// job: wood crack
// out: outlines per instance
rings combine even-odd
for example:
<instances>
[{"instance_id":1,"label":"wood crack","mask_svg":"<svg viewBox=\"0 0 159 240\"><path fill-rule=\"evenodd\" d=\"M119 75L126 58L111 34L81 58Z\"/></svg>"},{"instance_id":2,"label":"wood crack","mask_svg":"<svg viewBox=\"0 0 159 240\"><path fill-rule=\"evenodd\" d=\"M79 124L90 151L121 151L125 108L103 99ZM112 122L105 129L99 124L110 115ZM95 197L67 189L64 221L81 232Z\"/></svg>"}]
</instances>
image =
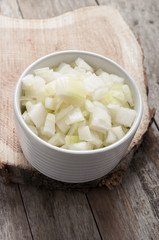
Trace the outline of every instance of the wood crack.
<instances>
[{"instance_id":1,"label":"wood crack","mask_svg":"<svg viewBox=\"0 0 159 240\"><path fill-rule=\"evenodd\" d=\"M23 198L19 184L17 184L18 186L19 191L21 199L23 206L26 217L29 228L32 240L34 240L33 234L32 231L29 220L27 212L25 206L23 199Z\"/></svg>"},{"instance_id":2,"label":"wood crack","mask_svg":"<svg viewBox=\"0 0 159 240\"><path fill-rule=\"evenodd\" d=\"M157 122L156 121L156 120L154 116L153 120L156 127L159 132L159 126Z\"/></svg>"},{"instance_id":3,"label":"wood crack","mask_svg":"<svg viewBox=\"0 0 159 240\"><path fill-rule=\"evenodd\" d=\"M89 207L93 218L98 231L99 235L101 239L102 240L104 240L100 231L97 221L93 212L93 210L91 204L87 195L88 194L85 194Z\"/></svg>"},{"instance_id":4,"label":"wood crack","mask_svg":"<svg viewBox=\"0 0 159 240\"><path fill-rule=\"evenodd\" d=\"M19 2L18 0L16 0L16 1L18 8L20 14L22 19L24 19L24 17L20 7Z\"/></svg>"},{"instance_id":5,"label":"wood crack","mask_svg":"<svg viewBox=\"0 0 159 240\"><path fill-rule=\"evenodd\" d=\"M98 1L99 0L95 0L96 4L99 5L100 5Z\"/></svg>"}]
</instances>

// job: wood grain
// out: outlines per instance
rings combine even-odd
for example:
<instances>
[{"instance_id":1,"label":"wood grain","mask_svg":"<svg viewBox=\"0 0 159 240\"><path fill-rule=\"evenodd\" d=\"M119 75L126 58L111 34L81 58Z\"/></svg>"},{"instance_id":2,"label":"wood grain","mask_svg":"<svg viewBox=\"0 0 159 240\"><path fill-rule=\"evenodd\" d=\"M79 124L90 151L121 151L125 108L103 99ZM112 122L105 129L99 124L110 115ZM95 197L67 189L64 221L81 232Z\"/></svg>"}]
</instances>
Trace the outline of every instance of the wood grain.
<instances>
[{"instance_id":1,"label":"wood grain","mask_svg":"<svg viewBox=\"0 0 159 240\"><path fill-rule=\"evenodd\" d=\"M158 223L159 219L155 214L148 197L146 193L142 187L140 180L136 174L132 169L129 169L125 176L124 180L120 186L115 189L111 191L104 189L97 189L93 190L88 194L88 198L97 223L103 239L116 240L120 239L125 240L137 240L142 239L147 240L154 239L158 239L159 227Z\"/></svg>"},{"instance_id":2,"label":"wood grain","mask_svg":"<svg viewBox=\"0 0 159 240\"><path fill-rule=\"evenodd\" d=\"M36 59L48 53L66 49L79 49L91 51L104 55L114 60L124 67L135 79L141 91L144 103L144 112L140 127L135 136L129 149L129 151L136 145L139 143L142 137L147 130L150 121L149 114L149 109L147 103L147 98L144 80L144 74L141 49L133 34L130 30L117 11L109 7L93 7L80 9L55 18L44 20L25 20L11 19L1 16L0 21L0 27L3 37L0 42L2 51L0 56L1 60L1 67L0 72L2 76L0 93L2 97L1 111L4 113L0 116L1 124L0 133L3 138L1 138L1 163L6 166L11 173L10 176L13 176L12 181L19 178L22 182L21 173L24 173L23 169L32 171L33 169L24 158L17 140L15 130L12 108L12 101L15 84L19 76L26 66L27 66ZM114 14L116 17L114 20ZM8 72L8 66L10 67ZM13 177L17 174L15 178Z\"/></svg>"},{"instance_id":3,"label":"wood grain","mask_svg":"<svg viewBox=\"0 0 159 240\"><path fill-rule=\"evenodd\" d=\"M21 185L20 187L23 198L24 203L28 217L32 232L35 240L45 240L43 239L52 240L59 240L63 239L68 240L72 239L78 240L82 239L84 240L88 239L97 240L101 239L96 226L92 215L86 198L84 194L76 192L52 191L42 191L32 187Z\"/></svg>"},{"instance_id":4,"label":"wood grain","mask_svg":"<svg viewBox=\"0 0 159 240\"><path fill-rule=\"evenodd\" d=\"M12 239L21 240L32 240L32 238L29 227L27 219L25 213L21 197L19 193L19 190L17 185L11 185L5 186L4 184L0 182L0 239L3 240L14 240Z\"/></svg>"},{"instance_id":5,"label":"wood grain","mask_svg":"<svg viewBox=\"0 0 159 240\"><path fill-rule=\"evenodd\" d=\"M96 220L102 235L103 239L108 239L112 240L121 239L143 239L147 240L152 239L158 239L159 227L158 223L159 221L159 187L158 183L159 175L159 167L158 163L159 155L159 134L153 124L150 128L139 150L136 154L133 160L130 168L124 177L123 181L119 187L111 191L102 188L93 190L88 193L88 199L92 208Z\"/></svg>"},{"instance_id":6,"label":"wood grain","mask_svg":"<svg viewBox=\"0 0 159 240\"><path fill-rule=\"evenodd\" d=\"M5 16L13 17L17 18L21 18L22 17L21 12L18 5L16 0L11 0L13 1L7 0L1 0L0 3L0 13L4 15Z\"/></svg>"},{"instance_id":7,"label":"wood grain","mask_svg":"<svg viewBox=\"0 0 159 240\"><path fill-rule=\"evenodd\" d=\"M146 136L146 139L143 144L143 146L147 156L149 156L148 162L149 162L153 163L155 168L157 169L159 175L159 130L156 129L156 126L153 125L150 130L150 132L149 130Z\"/></svg>"},{"instance_id":8,"label":"wood grain","mask_svg":"<svg viewBox=\"0 0 159 240\"><path fill-rule=\"evenodd\" d=\"M31 0L18 0L19 5L25 19L40 19L47 18L59 15L68 11L83 7L87 6L96 5L96 1L94 0L79 0L81 1L73 0L69 0L65 1L61 0L53 0L55 1L49 0L35 0L37 1ZM31 10L34 9L33 11Z\"/></svg>"},{"instance_id":9,"label":"wood grain","mask_svg":"<svg viewBox=\"0 0 159 240\"><path fill-rule=\"evenodd\" d=\"M24 0L18 0L19 6L23 15L23 18L28 18L32 19L34 18L39 19L52 17L53 10L52 1L50 0L44 1L46 0L39 0L33 1L35 0L30 1Z\"/></svg>"},{"instance_id":10,"label":"wood grain","mask_svg":"<svg viewBox=\"0 0 159 240\"><path fill-rule=\"evenodd\" d=\"M159 185L158 181L159 177L159 132L155 131L156 130L154 126L152 126L149 130L147 135L138 154L137 155L137 160L132 162L132 166L133 170L137 173L138 178L139 178L142 185L142 187L147 195L152 210L157 219L159 220Z\"/></svg>"}]
</instances>

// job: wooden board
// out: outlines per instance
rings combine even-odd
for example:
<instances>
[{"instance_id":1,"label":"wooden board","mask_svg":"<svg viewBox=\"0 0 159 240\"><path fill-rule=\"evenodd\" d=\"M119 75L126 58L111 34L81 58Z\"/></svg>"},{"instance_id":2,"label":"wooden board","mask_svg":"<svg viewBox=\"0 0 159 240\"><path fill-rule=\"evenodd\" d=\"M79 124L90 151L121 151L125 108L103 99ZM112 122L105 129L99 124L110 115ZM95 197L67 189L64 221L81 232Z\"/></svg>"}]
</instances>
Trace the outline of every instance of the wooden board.
<instances>
[{"instance_id":1,"label":"wooden board","mask_svg":"<svg viewBox=\"0 0 159 240\"><path fill-rule=\"evenodd\" d=\"M0 183L0 239L7 240L15 239L19 240L23 240L27 239L30 240L32 239L26 214L24 208L23 204L19 190L18 185L14 184L12 184L6 187L1 181Z\"/></svg>"},{"instance_id":2,"label":"wooden board","mask_svg":"<svg viewBox=\"0 0 159 240\"><path fill-rule=\"evenodd\" d=\"M58 191L60 190L52 191L48 191L35 188L31 186L21 185L20 187L23 198L25 208L27 213L28 219L34 239L43 240L45 239L50 240L72 240L77 239L88 240L90 235L92 240L99 240L101 239L96 225L91 212L86 198L84 194L76 191ZM34 201L31 200L34 195Z\"/></svg>"},{"instance_id":3,"label":"wooden board","mask_svg":"<svg viewBox=\"0 0 159 240\"><path fill-rule=\"evenodd\" d=\"M140 176L136 175L134 170L132 166L127 172L123 181L121 185L111 191L109 191L103 188L93 189L88 193L88 198L94 214L95 218L103 239L107 239L116 240L120 239L124 240L131 239L147 239L145 240L154 239L158 239L159 228L158 219L159 214L157 201L158 197L157 196L159 192L157 189L155 173L151 180L149 179L151 195L143 188L142 183L147 181L140 181ZM150 199L149 197L154 195L154 199ZM136 163L138 160L136 157Z\"/></svg>"},{"instance_id":4,"label":"wooden board","mask_svg":"<svg viewBox=\"0 0 159 240\"><path fill-rule=\"evenodd\" d=\"M114 60L124 67L135 79L142 93L144 104L144 112L140 127L135 136L129 149L129 153L113 171L116 174L112 174L101 183L108 185L114 185L120 181L132 158L134 151L134 147L138 146L143 136L147 130L151 118L148 107L144 74L143 61L143 55L140 46L132 33L117 11L110 7L102 6L104 7L92 7L80 9L55 18L43 20L25 20L11 19L6 17L0 16L0 29L1 33L0 46L1 51L0 55L1 63L0 72L1 76L1 87L0 91L1 99L0 120L1 124L0 129L0 146L1 158L0 169L5 181L9 181L42 185L61 188L72 185L61 183L50 179L35 171L26 160L23 155L16 136L12 106L13 93L16 82L22 71L32 62L43 55L56 51L67 49L78 49L92 51L99 53ZM89 184L84 184L84 186L95 186L101 181L99 180ZM75 184L73 187L80 186Z\"/></svg>"},{"instance_id":5,"label":"wooden board","mask_svg":"<svg viewBox=\"0 0 159 240\"><path fill-rule=\"evenodd\" d=\"M47 18L55 16L57 16L66 12L77 9L77 8L81 8L86 6L97 5L96 0L79 0L81 1L73 0L69 0L65 1L61 0L35 0L37 1L31 0L18 0L19 7L21 10L21 11L23 18L28 19L40 19ZM34 11L30 11L30 9L34 9Z\"/></svg>"}]
</instances>

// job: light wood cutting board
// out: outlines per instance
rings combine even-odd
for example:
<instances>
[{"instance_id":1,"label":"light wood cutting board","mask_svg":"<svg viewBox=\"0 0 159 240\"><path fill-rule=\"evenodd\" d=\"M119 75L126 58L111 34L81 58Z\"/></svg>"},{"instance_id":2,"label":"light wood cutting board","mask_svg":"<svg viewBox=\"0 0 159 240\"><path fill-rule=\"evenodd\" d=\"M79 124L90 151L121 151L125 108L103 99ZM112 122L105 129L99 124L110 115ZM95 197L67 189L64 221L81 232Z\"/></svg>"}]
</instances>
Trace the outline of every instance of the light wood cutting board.
<instances>
[{"instance_id":1,"label":"light wood cutting board","mask_svg":"<svg viewBox=\"0 0 159 240\"><path fill-rule=\"evenodd\" d=\"M108 6L103 6L99 7L89 7L76 10L54 18L42 20L28 20L16 19L0 16L0 94L1 98L0 111L0 170L5 182L9 181L25 183L29 182L35 185L45 185L51 187L60 187L65 185L50 179L37 172L27 161L24 157L19 144L16 134L13 111L13 97L15 85L20 75L27 66L39 57L52 52L69 49L76 49L92 51L110 58L118 63L128 71L136 81L141 91L144 103L144 114L139 128L128 151L129 153L113 171L114 172L104 179L102 183L108 185L112 185L117 183L121 180L121 176L129 164L134 152L134 147L138 145L147 129L151 118L148 107L145 81L143 63L143 56L141 48L130 29L124 21L118 11ZM94 182L91 186L96 186L99 180ZM117 182L113 182L115 177Z\"/></svg>"}]
</instances>

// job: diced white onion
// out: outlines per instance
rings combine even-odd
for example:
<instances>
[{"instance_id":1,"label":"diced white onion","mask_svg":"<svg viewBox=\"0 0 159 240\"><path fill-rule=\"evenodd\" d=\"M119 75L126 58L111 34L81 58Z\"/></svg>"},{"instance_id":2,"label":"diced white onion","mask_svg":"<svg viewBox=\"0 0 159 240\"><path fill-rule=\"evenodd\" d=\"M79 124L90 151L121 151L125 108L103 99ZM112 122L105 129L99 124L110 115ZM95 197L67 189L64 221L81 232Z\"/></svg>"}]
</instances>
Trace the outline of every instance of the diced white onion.
<instances>
[{"instance_id":1,"label":"diced white onion","mask_svg":"<svg viewBox=\"0 0 159 240\"><path fill-rule=\"evenodd\" d=\"M32 106L31 110L28 113L31 119L37 128L39 128L42 124L43 126L46 117L47 111L46 112L45 108L41 102L38 103Z\"/></svg>"},{"instance_id":2,"label":"diced white onion","mask_svg":"<svg viewBox=\"0 0 159 240\"><path fill-rule=\"evenodd\" d=\"M55 133L55 115L50 113L48 113L46 117L42 132L44 136L48 137L52 137Z\"/></svg>"},{"instance_id":3,"label":"diced white onion","mask_svg":"<svg viewBox=\"0 0 159 240\"><path fill-rule=\"evenodd\" d=\"M35 75L33 74L29 74L22 79L22 96L20 96L20 102L22 110L22 117L30 129L39 137L50 144L65 149L81 151L97 149L107 146L114 143L124 137L132 125L136 117L136 112L133 108L134 106L134 102L130 87L125 83L123 78L114 74L111 74L99 69L95 72L91 66L81 58L77 58L73 63L70 64L62 62L59 66L50 68L46 67L34 70Z\"/></svg>"},{"instance_id":4,"label":"diced white onion","mask_svg":"<svg viewBox=\"0 0 159 240\"><path fill-rule=\"evenodd\" d=\"M74 109L68 114L67 115L65 119L66 124L72 124L80 122L85 120L81 111L80 108L76 108Z\"/></svg>"}]
</instances>

